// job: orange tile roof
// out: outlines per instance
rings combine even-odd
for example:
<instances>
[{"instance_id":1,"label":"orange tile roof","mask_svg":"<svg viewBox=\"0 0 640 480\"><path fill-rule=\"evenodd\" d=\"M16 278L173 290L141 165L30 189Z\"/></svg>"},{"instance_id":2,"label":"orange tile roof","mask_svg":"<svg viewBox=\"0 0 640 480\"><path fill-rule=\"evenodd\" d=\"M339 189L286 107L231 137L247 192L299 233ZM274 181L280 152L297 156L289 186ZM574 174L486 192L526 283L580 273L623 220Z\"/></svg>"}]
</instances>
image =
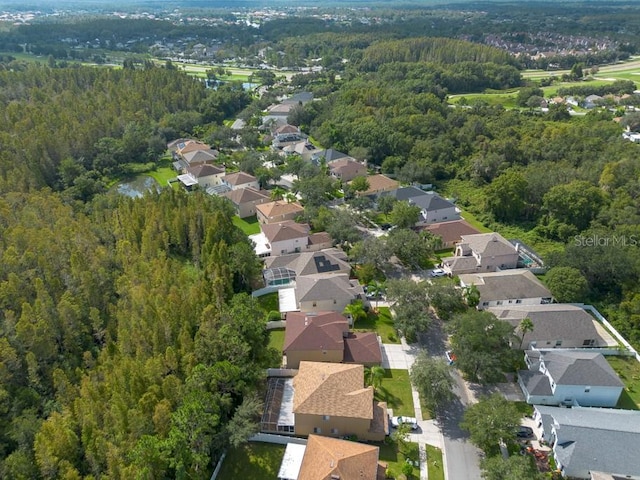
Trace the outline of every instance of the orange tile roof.
<instances>
[{"instance_id":1,"label":"orange tile roof","mask_svg":"<svg viewBox=\"0 0 640 480\"><path fill-rule=\"evenodd\" d=\"M337 364L301 361L298 373L293 380L294 391L293 408L294 414L326 415L350 418L373 419L373 388L369 387L363 388L364 382L364 367L360 365Z\"/></svg>"},{"instance_id":2,"label":"orange tile roof","mask_svg":"<svg viewBox=\"0 0 640 480\"><path fill-rule=\"evenodd\" d=\"M350 441L315 435L309 435L308 441L298 477L302 480L329 480L333 479L346 480L377 480L378 468L379 447Z\"/></svg>"}]
</instances>

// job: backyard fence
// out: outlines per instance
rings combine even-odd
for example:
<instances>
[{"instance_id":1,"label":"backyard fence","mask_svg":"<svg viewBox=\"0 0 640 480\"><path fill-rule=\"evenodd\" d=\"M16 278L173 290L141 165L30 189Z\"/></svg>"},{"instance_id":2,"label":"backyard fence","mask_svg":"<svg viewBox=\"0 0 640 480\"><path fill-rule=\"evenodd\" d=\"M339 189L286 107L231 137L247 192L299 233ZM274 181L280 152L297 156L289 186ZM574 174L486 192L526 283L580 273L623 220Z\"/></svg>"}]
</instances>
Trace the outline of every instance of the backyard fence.
<instances>
[{"instance_id":1,"label":"backyard fence","mask_svg":"<svg viewBox=\"0 0 640 480\"><path fill-rule=\"evenodd\" d=\"M616 338L619 342L623 344L630 353L630 356L634 356L639 363L640 361L640 355L620 333L609 323L605 317L601 315L599 311L592 305L576 304L578 306L589 312L609 330Z\"/></svg>"}]
</instances>

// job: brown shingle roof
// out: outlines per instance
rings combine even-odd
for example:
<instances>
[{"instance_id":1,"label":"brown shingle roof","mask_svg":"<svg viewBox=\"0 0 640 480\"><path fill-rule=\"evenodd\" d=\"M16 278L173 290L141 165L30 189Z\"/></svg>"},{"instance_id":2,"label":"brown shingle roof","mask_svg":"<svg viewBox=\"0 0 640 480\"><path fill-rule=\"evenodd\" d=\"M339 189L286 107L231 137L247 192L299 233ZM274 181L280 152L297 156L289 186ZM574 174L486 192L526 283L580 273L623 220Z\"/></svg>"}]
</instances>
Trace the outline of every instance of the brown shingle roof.
<instances>
[{"instance_id":1,"label":"brown shingle roof","mask_svg":"<svg viewBox=\"0 0 640 480\"><path fill-rule=\"evenodd\" d=\"M464 220L456 220L454 221L437 223L426 226L425 229L432 234L440 237L444 243L460 242L462 235L471 235L480 233L480 232Z\"/></svg>"},{"instance_id":2,"label":"brown shingle roof","mask_svg":"<svg viewBox=\"0 0 640 480\"><path fill-rule=\"evenodd\" d=\"M317 232L309 235L309 245L330 244L333 240L329 233L325 232Z\"/></svg>"},{"instance_id":3,"label":"brown shingle roof","mask_svg":"<svg viewBox=\"0 0 640 480\"><path fill-rule=\"evenodd\" d=\"M271 243L279 241L289 240L297 238L307 237L311 228L306 224L300 224L290 220L288 221L270 224L265 224L261 225L262 232ZM256 208L257 209L265 204L261 205L257 205Z\"/></svg>"},{"instance_id":4,"label":"brown shingle roof","mask_svg":"<svg viewBox=\"0 0 640 480\"><path fill-rule=\"evenodd\" d=\"M366 177L369 184L369 189L359 194L366 195L370 195L379 192L392 190L398 188L400 184L397 181L385 176L386 175L379 174L377 175L371 175Z\"/></svg>"},{"instance_id":5,"label":"brown shingle roof","mask_svg":"<svg viewBox=\"0 0 640 480\"><path fill-rule=\"evenodd\" d=\"M239 189L223 193L220 196L227 198L232 201L236 205L241 205L245 203L262 200L268 199L269 195L264 191L258 191L250 187L242 189Z\"/></svg>"},{"instance_id":6,"label":"brown shingle roof","mask_svg":"<svg viewBox=\"0 0 640 480\"><path fill-rule=\"evenodd\" d=\"M350 441L315 435L309 435L308 441L298 477L301 480L330 480L334 479L345 480L376 480L378 473L378 465L379 447Z\"/></svg>"},{"instance_id":7,"label":"brown shingle roof","mask_svg":"<svg viewBox=\"0 0 640 480\"><path fill-rule=\"evenodd\" d=\"M340 173L345 173L349 172L353 173L361 171L367 172L364 165L349 157L344 157L329 163L328 167L331 172Z\"/></svg>"},{"instance_id":8,"label":"brown shingle roof","mask_svg":"<svg viewBox=\"0 0 640 480\"><path fill-rule=\"evenodd\" d=\"M334 312L322 312L315 314L307 314L300 312L288 312L286 318L285 340L284 342L283 351L297 351L324 350L343 351L344 347L344 334L349 329L347 319L341 314Z\"/></svg>"},{"instance_id":9,"label":"brown shingle roof","mask_svg":"<svg viewBox=\"0 0 640 480\"><path fill-rule=\"evenodd\" d=\"M293 406L294 414L324 415L372 420L374 416L373 407L373 389L369 387L363 388L364 382L364 367L360 365L352 365L301 361L298 373L293 380L294 391Z\"/></svg>"},{"instance_id":10,"label":"brown shingle roof","mask_svg":"<svg viewBox=\"0 0 640 480\"><path fill-rule=\"evenodd\" d=\"M189 167L185 170L189 173L196 178L201 178L213 175L217 175L223 173L223 170L219 168L209 164L196 165L198 166Z\"/></svg>"},{"instance_id":11,"label":"brown shingle roof","mask_svg":"<svg viewBox=\"0 0 640 480\"><path fill-rule=\"evenodd\" d=\"M301 213L305 210L300 204L293 202L294 203L289 203L281 201L273 201L260 205L256 207L263 216L270 218L294 213Z\"/></svg>"},{"instance_id":12,"label":"brown shingle roof","mask_svg":"<svg viewBox=\"0 0 640 480\"><path fill-rule=\"evenodd\" d=\"M184 146L177 151L182 155L186 153L195 151L200 150L211 150L210 146L202 142L194 140L189 141L185 142Z\"/></svg>"},{"instance_id":13,"label":"brown shingle roof","mask_svg":"<svg viewBox=\"0 0 640 480\"><path fill-rule=\"evenodd\" d=\"M344 353L343 362L348 363L367 364L382 364L382 355L380 345L376 333L372 332L358 333L350 333L344 340Z\"/></svg>"},{"instance_id":14,"label":"brown shingle roof","mask_svg":"<svg viewBox=\"0 0 640 480\"><path fill-rule=\"evenodd\" d=\"M244 172L238 172L230 174L223 176L223 180L230 185L237 186L257 181L256 177L253 176Z\"/></svg>"}]
</instances>

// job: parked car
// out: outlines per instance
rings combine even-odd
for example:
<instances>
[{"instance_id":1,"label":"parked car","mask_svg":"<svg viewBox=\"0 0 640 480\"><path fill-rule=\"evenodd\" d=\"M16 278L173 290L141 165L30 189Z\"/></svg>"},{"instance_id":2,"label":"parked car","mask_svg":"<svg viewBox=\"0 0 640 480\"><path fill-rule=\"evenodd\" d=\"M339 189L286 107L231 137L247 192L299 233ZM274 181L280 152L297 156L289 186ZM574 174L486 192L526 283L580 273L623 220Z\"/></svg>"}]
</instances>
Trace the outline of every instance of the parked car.
<instances>
[{"instance_id":1,"label":"parked car","mask_svg":"<svg viewBox=\"0 0 640 480\"><path fill-rule=\"evenodd\" d=\"M441 268L436 268L432 270L431 269L430 276L433 277L442 277L446 275L446 272Z\"/></svg>"},{"instance_id":2,"label":"parked car","mask_svg":"<svg viewBox=\"0 0 640 480\"><path fill-rule=\"evenodd\" d=\"M391 422L392 426L396 428L404 424L408 424L410 425L412 430L417 430L418 426L416 418L412 417L402 416L391 417Z\"/></svg>"},{"instance_id":3,"label":"parked car","mask_svg":"<svg viewBox=\"0 0 640 480\"><path fill-rule=\"evenodd\" d=\"M449 350L445 352L445 354L446 358L449 364L449 365L453 365L457 359L455 354L450 350Z\"/></svg>"},{"instance_id":4,"label":"parked car","mask_svg":"<svg viewBox=\"0 0 640 480\"><path fill-rule=\"evenodd\" d=\"M534 434L533 429L529 427L525 426L519 426L517 429L516 433L517 437L522 438L529 438L533 436Z\"/></svg>"}]
</instances>

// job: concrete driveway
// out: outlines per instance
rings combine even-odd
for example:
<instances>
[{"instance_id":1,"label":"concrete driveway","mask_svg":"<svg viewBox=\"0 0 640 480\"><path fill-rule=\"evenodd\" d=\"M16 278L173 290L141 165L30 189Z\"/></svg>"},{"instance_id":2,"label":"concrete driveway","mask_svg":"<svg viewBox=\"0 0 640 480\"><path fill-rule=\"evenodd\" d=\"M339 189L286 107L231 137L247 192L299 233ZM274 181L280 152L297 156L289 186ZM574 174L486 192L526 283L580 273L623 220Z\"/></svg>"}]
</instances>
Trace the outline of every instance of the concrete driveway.
<instances>
[{"instance_id":1,"label":"concrete driveway","mask_svg":"<svg viewBox=\"0 0 640 480\"><path fill-rule=\"evenodd\" d=\"M406 344L402 338L402 344L382 344L382 366L386 369L398 369L409 370L415 361L415 357L417 354L417 348Z\"/></svg>"}]
</instances>

